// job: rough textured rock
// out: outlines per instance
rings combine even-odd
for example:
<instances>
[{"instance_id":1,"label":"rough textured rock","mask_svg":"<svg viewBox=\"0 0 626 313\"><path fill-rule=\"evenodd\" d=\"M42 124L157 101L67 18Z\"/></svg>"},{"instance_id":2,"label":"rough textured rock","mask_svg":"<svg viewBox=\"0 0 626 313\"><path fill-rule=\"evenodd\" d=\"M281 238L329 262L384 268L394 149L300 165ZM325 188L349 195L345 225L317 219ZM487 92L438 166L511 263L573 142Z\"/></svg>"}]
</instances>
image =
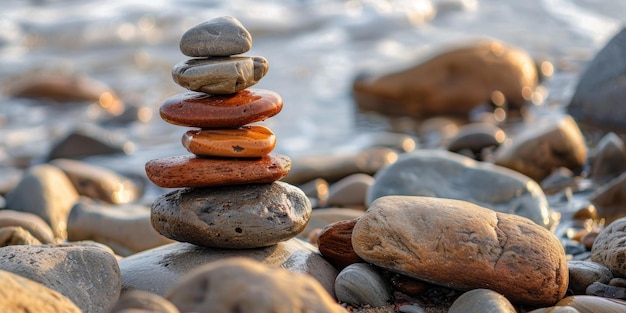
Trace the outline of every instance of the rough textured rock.
<instances>
[{"instance_id":1,"label":"rough textured rock","mask_svg":"<svg viewBox=\"0 0 626 313\"><path fill-rule=\"evenodd\" d=\"M54 166L46 164L42 164L31 167L25 174L17 187L12 190L6 197L7 207L12 210L31 213L37 215L50 225L55 237L61 239L67 238L67 218L71 208L77 200L79 196L73 185L69 179L61 170Z\"/></svg>"},{"instance_id":2,"label":"rough textured rock","mask_svg":"<svg viewBox=\"0 0 626 313\"><path fill-rule=\"evenodd\" d=\"M596 179L601 179L614 178L626 170L626 146L620 137L612 132L602 137L594 150L590 172L590 177Z\"/></svg>"},{"instance_id":3,"label":"rough textured rock","mask_svg":"<svg viewBox=\"0 0 626 313\"><path fill-rule=\"evenodd\" d=\"M454 301L447 313L466 313L481 312L516 313L517 311L509 301L501 294L492 290L486 289L474 289L464 293Z\"/></svg>"},{"instance_id":4,"label":"rough textured rock","mask_svg":"<svg viewBox=\"0 0 626 313\"><path fill-rule=\"evenodd\" d=\"M626 128L626 122L624 118L626 114L626 107L622 104L626 94L626 82L623 78L626 73L626 61L623 57L626 53L626 27L613 37L588 65L584 73L582 74L570 103L567 107L567 112L579 121L604 127Z\"/></svg>"},{"instance_id":5,"label":"rough textured rock","mask_svg":"<svg viewBox=\"0 0 626 313\"><path fill-rule=\"evenodd\" d=\"M0 210L0 227L15 226L21 227L27 231L39 241L45 244L54 243L55 241L54 236L50 227L44 220L35 214L10 210Z\"/></svg>"},{"instance_id":6,"label":"rough textured rock","mask_svg":"<svg viewBox=\"0 0 626 313\"><path fill-rule=\"evenodd\" d=\"M266 312L292 312L297 313L314 312L318 313L345 312L343 308L327 293L317 281L309 276L267 266L259 262L245 258L234 258L217 261L211 264L204 265L187 274L170 289L166 297L182 311L203 313L216 312L239 312L243 313Z\"/></svg>"},{"instance_id":7,"label":"rough textured rock","mask_svg":"<svg viewBox=\"0 0 626 313\"><path fill-rule=\"evenodd\" d=\"M81 195L115 204L128 203L135 201L141 196L142 192L141 188L131 180L108 169L76 160L66 159L57 159L50 162L53 165L61 169L68 177L73 184L79 194Z\"/></svg>"},{"instance_id":8,"label":"rough textured rock","mask_svg":"<svg viewBox=\"0 0 626 313\"><path fill-rule=\"evenodd\" d=\"M123 291L127 291L137 289L151 292L162 296L183 276L197 266L232 257L244 257L256 260L273 267L281 267L297 273L306 273L318 280L330 294L334 296L334 283L338 272L334 267L321 257L316 248L307 243L296 239L292 239L269 247L257 249L218 249L202 247L186 243L174 243L135 254L119 261L122 278Z\"/></svg>"},{"instance_id":9,"label":"rough textured rock","mask_svg":"<svg viewBox=\"0 0 626 313\"><path fill-rule=\"evenodd\" d=\"M373 307L381 307L388 304L392 298L392 292L391 288L381 273L374 267L365 263L356 263L348 266L341 271L338 275L335 282L335 290L338 301L358 306L369 305Z\"/></svg>"},{"instance_id":10,"label":"rough textured rock","mask_svg":"<svg viewBox=\"0 0 626 313\"><path fill-rule=\"evenodd\" d=\"M108 312L116 302L120 294L121 286L120 270L116 258L108 252L102 249L90 246L56 245L58 246L10 246L0 249L0 269L14 273L40 283L61 293L73 302L84 312Z\"/></svg>"},{"instance_id":11,"label":"rough textured rock","mask_svg":"<svg viewBox=\"0 0 626 313\"><path fill-rule=\"evenodd\" d=\"M145 164L146 174L151 181L158 186L166 188L199 187L262 183L270 183L278 180L287 175L291 168L291 161L289 157L277 154L269 154L259 158L241 158L197 157L193 155L187 155L167 157L151 160Z\"/></svg>"},{"instance_id":12,"label":"rough textured rock","mask_svg":"<svg viewBox=\"0 0 626 313\"><path fill-rule=\"evenodd\" d=\"M29 232L21 227L17 226L6 226L4 227L0 227L0 247L15 245L41 245L42 243Z\"/></svg>"},{"instance_id":13,"label":"rough textured rock","mask_svg":"<svg viewBox=\"0 0 626 313\"><path fill-rule=\"evenodd\" d=\"M92 240L107 245L118 255L125 256L172 242L173 241L159 234L152 226L150 216L150 208L138 205L124 205L108 206L90 202L85 200L74 205L68 219L68 240L73 241Z\"/></svg>"},{"instance_id":14,"label":"rough textured rock","mask_svg":"<svg viewBox=\"0 0 626 313\"><path fill-rule=\"evenodd\" d=\"M239 128L227 129L202 129L190 130L185 133L182 138L182 144L188 151L196 155L207 156L232 157L261 157L269 153L274 149L276 142L276 138L273 132L267 127L260 125L253 125L251 126L243 126Z\"/></svg>"},{"instance_id":15,"label":"rough textured rock","mask_svg":"<svg viewBox=\"0 0 626 313\"><path fill-rule=\"evenodd\" d=\"M123 312L130 313L135 311L128 312L127 310L142 310L139 312L168 313L179 313L179 310L168 300L158 295L146 291L138 290L132 290L123 294L113 308L112 308L110 313L121 313Z\"/></svg>"},{"instance_id":16,"label":"rough textured rock","mask_svg":"<svg viewBox=\"0 0 626 313\"><path fill-rule=\"evenodd\" d=\"M319 251L324 257L327 260L337 268L342 269L354 263L358 263L365 262L356 253L353 248L351 239L353 229L357 222L357 219L348 220L340 221L330 224L323 229L319 235L317 242Z\"/></svg>"},{"instance_id":17,"label":"rough textured rock","mask_svg":"<svg viewBox=\"0 0 626 313\"><path fill-rule=\"evenodd\" d=\"M57 313L81 313L82 311L71 301L66 297L54 290L34 281L0 269L0 281L2 281L2 288L0 288L0 306L3 312L20 313L40 312Z\"/></svg>"},{"instance_id":18,"label":"rough textured rock","mask_svg":"<svg viewBox=\"0 0 626 313\"><path fill-rule=\"evenodd\" d=\"M182 87L195 91L216 95L231 94L250 87L256 84L262 79L269 69L269 65L266 59L262 57L213 57L206 59L192 59L176 64L172 70L172 76L175 82Z\"/></svg>"},{"instance_id":19,"label":"rough textured rock","mask_svg":"<svg viewBox=\"0 0 626 313\"><path fill-rule=\"evenodd\" d=\"M538 80L535 63L526 52L493 40L483 40L461 47L452 48L424 62L406 70L377 77L361 77L354 82L353 91L358 106L361 110L374 111L389 115L406 115L421 118L444 114L466 116L475 107L490 101L494 92L499 91L504 97L509 109L518 109L530 98Z\"/></svg>"},{"instance_id":20,"label":"rough textured rock","mask_svg":"<svg viewBox=\"0 0 626 313\"><path fill-rule=\"evenodd\" d=\"M204 57L227 56L245 53L252 48L252 38L250 34L240 22L235 18L228 16L223 16L214 18L188 29L181 37L179 46L182 53L191 57Z\"/></svg>"},{"instance_id":21,"label":"rough textured rock","mask_svg":"<svg viewBox=\"0 0 626 313\"><path fill-rule=\"evenodd\" d=\"M566 256L559 240L548 230L523 217L496 212L464 201L424 197L388 196L376 200L357 222L352 232L352 244L356 253L367 262L406 275L455 289L466 290L480 288L489 288L502 294L515 303L535 305L553 305L564 296L568 286L568 274Z\"/></svg>"},{"instance_id":22,"label":"rough textured rock","mask_svg":"<svg viewBox=\"0 0 626 313\"><path fill-rule=\"evenodd\" d=\"M607 225L612 223L618 219L626 216L626 172L610 181L605 185L600 188L593 194L589 198L590 202L594 204L598 213L598 217L604 218Z\"/></svg>"},{"instance_id":23,"label":"rough textured rock","mask_svg":"<svg viewBox=\"0 0 626 313\"><path fill-rule=\"evenodd\" d=\"M547 200L543 192L536 182L512 170L484 162L478 162L451 152L436 150L420 150L403 154L395 163L382 169L374 176L376 181L368 191L367 204L382 196L391 195L423 196L454 199L468 201L500 212L516 214L530 219L540 225L546 226L550 224Z\"/></svg>"},{"instance_id":24,"label":"rough textured rock","mask_svg":"<svg viewBox=\"0 0 626 313\"><path fill-rule=\"evenodd\" d=\"M576 170L583 166L587 156L587 150L584 137L575 121L569 116L558 116L543 119L532 123L532 127L527 127L519 134L515 136L511 144L502 146L496 151L495 164L513 169L539 182L548 176L551 172L560 167Z\"/></svg>"},{"instance_id":25,"label":"rough textured rock","mask_svg":"<svg viewBox=\"0 0 626 313\"><path fill-rule=\"evenodd\" d=\"M617 276L626 277L626 262L623 261L626 259L626 242L624 239L624 233L626 230L626 217L624 217L614 221L603 229L598 235L594 243L591 251L592 253L591 257L592 261L596 262L605 266Z\"/></svg>"},{"instance_id":26,"label":"rough textured rock","mask_svg":"<svg viewBox=\"0 0 626 313\"><path fill-rule=\"evenodd\" d=\"M207 188L199 188L179 189L163 195L155 200L152 206L151 218L153 227L161 234L171 239L209 247L246 249L269 246L294 237L305 228L311 213L311 206L308 199L300 189L282 182L275 182L271 184L256 184Z\"/></svg>"},{"instance_id":27,"label":"rough textured rock","mask_svg":"<svg viewBox=\"0 0 626 313\"><path fill-rule=\"evenodd\" d=\"M595 282L607 284L614 276L608 268L598 263L587 261L580 261L572 260L568 261L569 277L569 289L575 294L584 294L588 286Z\"/></svg>"}]
</instances>

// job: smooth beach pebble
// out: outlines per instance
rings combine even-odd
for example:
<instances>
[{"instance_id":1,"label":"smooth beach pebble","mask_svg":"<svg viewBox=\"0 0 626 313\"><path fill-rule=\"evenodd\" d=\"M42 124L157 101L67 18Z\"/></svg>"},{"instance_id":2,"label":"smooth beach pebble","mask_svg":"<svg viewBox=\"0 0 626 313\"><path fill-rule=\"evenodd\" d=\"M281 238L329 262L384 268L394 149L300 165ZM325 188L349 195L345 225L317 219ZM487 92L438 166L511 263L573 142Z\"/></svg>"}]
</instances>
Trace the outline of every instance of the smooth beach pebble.
<instances>
[{"instance_id":1,"label":"smooth beach pebble","mask_svg":"<svg viewBox=\"0 0 626 313\"><path fill-rule=\"evenodd\" d=\"M356 306L365 305L369 305L373 307L381 307L389 303L392 298L392 290L385 278L374 266L364 263L356 263L348 266L341 271L338 275L335 282L335 292L338 300Z\"/></svg>"},{"instance_id":2,"label":"smooth beach pebble","mask_svg":"<svg viewBox=\"0 0 626 313\"><path fill-rule=\"evenodd\" d=\"M174 81L179 85L190 90L202 92L209 94L230 94L245 89L254 85L260 81L268 71L269 65L266 59L262 57L216 57L205 59L192 59L176 64L172 70L172 76Z\"/></svg>"},{"instance_id":3,"label":"smooth beach pebble","mask_svg":"<svg viewBox=\"0 0 626 313\"><path fill-rule=\"evenodd\" d=\"M183 312L196 312L200 313L225 312L251 313L264 312L312 312L337 313L346 312L324 289L319 282L310 276L289 271L285 269L271 267L257 261L242 257L226 259L200 266L180 279L170 290L166 297Z\"/></svg>"},{"instance_id":4,"label":"smooth beach pebble","mask_svg":"<svg viewBox=\"0 0 626 313\"><path fill-rule=\"evenodd\" d=\"M280 182L275 182L270 184L256 184L202 188L193 188L179 189L162 195L153 202L151 213L152 226L161 234L171 239L181 242L187 242L208 247L242 249L264 247L293 238L303 230L311 214L311 206L308 199L299 188Z\"/></svg>"},{"instance_id":5,"label":"smooth beach pebble","mask_svg":"<svg viewBox=\"0 0 626 313\"><path fill-rule=\"evenodd\" d=\"M188 29L181 37L179 46L182 53L188 56L195 57L229 56L244 53L251 49L252 45L252 38L250 34L240 22L235 18L228 16L224 16L211 19L205 22Z\"/></svg>"},{"instance_id":6,"label":"smooth beach pebble","mask_svg":"<svg viewBox=\"0 0 626 313\"><path fill-rule=\"evenodd\" d=\"M269 154L259 158L217 158L199 157L192 155L188 155L168 157L152 160L146 163L145 168L148 178L158 186L166 188L197 187L261 183L270 183L278 180L287 175L291 167L291 161L287 156L276 154Z\"/></svg>"},{"instance_id":7,"label":"smooth beach pebble","mask_svg":"<svg viewBox=\"0 0 626 313\"><path fill-rule=\"evenodd\" d=\"M467 290L479 288L489 288L502 294L513 303L534 305L553 305L565 295L568 285L568 272L565 252L559 240L550 231L526 218L511 214L501 213L464 201L426 197L406 196L387 196L375 200L370 207L357 221L353 229L351 238L354 251L367 262L392 271L458 290Z\"/></svg>"},{"instance_id":8,"label":"smooth beach pebble","mask_svg":"<svg viewBox=\"0 0 626 313\"><path fill-rule=\"evenodd\" d=\"M510 313L516 313L517 311L509 301L501 294L492 290L486 289L473 289L463 294L454 301L448 312L451 313L470 313L487 312Z\"/></svg>"},{"instance_id":9,"label":"smooth beach pebble","mask_svg":"<svg viewBox=\"0 0 626 313\"><path fill-rule=\"evenodd\" d=\"M613 275L609 269L602 265L594 262L572 260L568 261L569 277L569 289L575 294L584 294L588 286L595 282L598 282L606 284L613 278Z\"/></svg>"},{"instance_id":10,"label":"smooth beach pebble","mask_svg":"<svg viewBox=\"0 0 626 313\"><path fill-rule=\"evenodd\" d=\"M175 95L165 100L160 108L160 115L163 120L174 125L204 128L233 128L264 120L277 114L281 111L283 104L281 96L275 92L261 89L246 89L234 94L224 95L210 95L199 92L188 92Z\"/></svg>"},{"instance_id":11,"label":"smooth beach pebble","mask_svg":"<svg viewBox=\"0 0 626 313\"><path fill-rule=\"evenodd\" d=\"M201 156L238 157L261 157L269 153L274 149L276 142L276 138L273 132L265 126L256 125L254 126L244 126L234 129L214 129L190 130L185 133L182 138L183 146L190 152L196 155Z\"/></svg>"}]
</instances>

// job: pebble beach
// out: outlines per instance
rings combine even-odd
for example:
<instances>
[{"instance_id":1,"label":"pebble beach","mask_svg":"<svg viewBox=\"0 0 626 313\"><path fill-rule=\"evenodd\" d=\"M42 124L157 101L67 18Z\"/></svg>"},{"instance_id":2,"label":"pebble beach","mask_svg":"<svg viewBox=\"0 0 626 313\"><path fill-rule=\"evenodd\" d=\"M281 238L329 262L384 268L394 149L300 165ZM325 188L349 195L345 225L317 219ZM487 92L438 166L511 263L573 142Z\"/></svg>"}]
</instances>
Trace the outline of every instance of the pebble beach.
<instances>
[{"instance_id":1,"label":"pebble beach","mask_svg":"<svg viewBox=\"0 0 626 313\"><path fill-rule=\"evenodd\" d=\"M10 2L0 19L12 32L0 31L1 94L0 217L0 274L6 283L0 290L1 312L484 312L626 312L626 276L624 234L626 227L626 112L620 101L625 97L626 29L605 4L538 1L532 16L550 15L545 25L554 34L569 31L568 45L544 46L542 34L525 42L523 32L513 36L518 21L487 31L470 18L488 14L488 3L475 1L390 2L328 1L326 10L312 9L307 19L296 10L315 7L312 2L285 5L269 2L256 7L242 0L230 5L184 3L169 16L154 15L169 4L137 8L138 28L117 28L117 39L94 35L111 52L148 40L134 50L129 70L97 61L99 44L57 36L64 48L50 48L51 58L78 53L82 57L54 68L23 66L23 57L39 53L48 40L39 25L21 20L26 11L37 17L65 8L69 23L85 23L72 14L78 5L63 1L34 4L31 8ZM582 26L553 24L567 14L590 22ZM263 19L277 13L301 18L283 25ZM199 16L182 23L175 15L195 8ZM384 50L358 50L377 40L388 45ZM492 9L503 17L508 9L531 9L500 4ZM325 76L319 77L303 70L314 61ZM335 30L343 30L354 44L347 49ZM288 50L304 52L300 70ZM411 33L427 41L423 46L403 39ZM318 58L322 51L336 51L336 58ZM117 10L134 8L117 3L106 8ZM399 54L391 47L413 44ZM457 23L467 23L467 35L460 32ZM149 38L150 29L158 29L160 37ZM446 33L446 41L432 39ZM272 45L289 42L283 49Z\"/></svg>"}]
</instances>

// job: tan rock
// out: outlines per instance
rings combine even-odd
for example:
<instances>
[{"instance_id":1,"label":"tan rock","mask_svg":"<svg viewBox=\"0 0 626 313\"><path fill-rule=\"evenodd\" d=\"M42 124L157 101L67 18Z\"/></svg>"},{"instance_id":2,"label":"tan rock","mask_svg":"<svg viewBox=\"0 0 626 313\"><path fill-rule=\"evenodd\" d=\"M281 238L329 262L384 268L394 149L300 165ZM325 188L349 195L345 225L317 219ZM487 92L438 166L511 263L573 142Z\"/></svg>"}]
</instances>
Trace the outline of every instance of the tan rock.
<instances>
[{"instance_id":1,"label":"tan rock","mask_svg":"<svg viewBox=\"0 0 626 313\"><path fill-rule=\"evenodd\" d=\"M51 246L8 246L0 249L0 269L14 273L40 283L59 292L68 298L85 312L108 312L118 300L121 289L121 280L119 267L116 258L108 252L95 246L66 244Z\"/></svg>"},{"instance_id":2,"label":"tan rock","mask_svg":"<svg viewBox=\"0 0 626 313\"><path fill-rule=\"evenodd\" d=\"M353 90L358 107L363 110L374 111L389 115L408 115L418 118L423 118L438 115L466 115L476 106L487 103L497 91L505 98L509 108L518 109L530 98L538 80L535 62L527 53L517 48L492 40L484 40L463 46L449 49L427 61L405 70L378 77L359 79L353 83Z\"/></svg>"},{"instance_id":3,"label":"tan rock","mask_svg":"<svg viewBox=\"0 0 626 313\"><path fill-rule=\"evenodd\" d=\"M283 269L272 268L257 261L245 258L229 258L199 267L186 275L170 289L166 297L183 312L211 313L234 312L246 313L265 312L321 313L346 312L326 291L316 280L307 275L294 273Z\"/></svg>"},{"instance_id":4,"label":"tan rock","mask_svg":"<svg viewBox=\"0 0 626 313\"><path fill-rule=\"evenodd\" d=\"M109 246L117 255L126 256L138 252L173 242L173 241L159 234L152 226L150 216L150 208L138 205L129 204L119 205L104 205L82 200L73 207L68 219L68 240L73 241L92 240Z\"/></svg>"},{"instance_id":5,"label":"tan rock","mask_svg":"<svg viewBox=\"0 0 626 313\"><path fill-rule=\"evenodd\" d=\"M12 210L36 214L50 225L56 238L63 239L67 238L67 218L72 207L78 199L79 195L70 180L61 170L54 166L47 164L35 165L27 171L18 185L6 197L7 203L7 207Z\"/></svg>"},{"instance_id":6,"label":"tan rock","mask_svg":"<svg viewBox=\"0 0 626 313\"><path fill-rule=\"evenodd\" d=\"M8 246L13 245L39 245L42 243L26 230L21 227L17 226L7 226L0 228L0 247Z\"/></svg>"},{"instance_id":7,"label":"tan rock","mask_svg":"<svg viewBox=\"0 0 626 313\"><path fill-rule=\"evenodd\" d=\"M584 138L577 124L571 117L563 116L546 118L528 125L523 131L512 139L511 144L502 145L496 152L495 159L495 164L513 169L539 182L545 178L553 171L560 167L564 167L574 170L583 166L587 156L587 150Z\"/></svg>"},{"instance_id":8,"label":"tan rock","mask_svg":"<svg viewBox=\"0 0 626 313\"><path fill-rule=\"evenodd\" d=\"M77 191L81 195L115 204L135 202L141 195L143 191L131 180L108 169L80 161L69 159L55 159L49 163L59 168L65 173L72 182Z\"/></svg>"},{"instance_id":9,"label":"tan rock","mask_svg":"<svg viewBox=\"0 0 626 313\"><path fill-rule=\"evenodd\" d=\"M13 273L2 270L0 270L0 281L2 281L2 288L0 288L0 306L3 312L20 313L38 312L57 313L81 313L82 311L71 301L60 293L41 284Z\"/></svg>"},{"instance_id":10,"label":"tan rock","mask_svg":"<svg viewBox=\"0 0 626 313\"><path fill-rule=\"evenodd\" d=\"M49 225L41 218L35 214L10 210L0 210L0 227L15 226L21 227L27 231L42 243L47 244L55 242L53 233Z\"/></svg>"},{"instance_id":11,"label":"tan rock","mask_svg":"<svg viewBox=\"0 0 626 313\"><path fill-rule=\"evenodd\" d=\"M129 310L141 310L142 312L163 313L179 313L179 310L170 302L166 299L156 294L140 290L132 290L123 294L112 309L110 313L119 313L126 312Z\"/></svg>"},{"instance_id":12,"label":"tan rock","mask_svg":"<svg viewBox=\"0 0 626 313\"><path fill-rule=\"evenodd\" d=\"M374 201L368 210L358 221L353 229L352 244L356 253L366 261L389 270L451 288L463 290L486 288L499 292L515 303L535 305L553 305L564 296L568 286L568 273L566 257L561 243L551 232L527 219L515 215L496 212L464 201L423 197L397 196L387 196Z\"/></svg>"},{"instance_id":13,"label":"tan rock","mask_svg":"<svg viewBox=\"0 0 626 313\"><path fill-rule=\"evenodd\" d=\"M626 249L626 243L624 240L624 232L626 229L626 217L622 217L614 221L601 231L594 242L592 248L591 260L605 266L613 272L617 277L626 277Z\"/></svg>"}]
</instances>

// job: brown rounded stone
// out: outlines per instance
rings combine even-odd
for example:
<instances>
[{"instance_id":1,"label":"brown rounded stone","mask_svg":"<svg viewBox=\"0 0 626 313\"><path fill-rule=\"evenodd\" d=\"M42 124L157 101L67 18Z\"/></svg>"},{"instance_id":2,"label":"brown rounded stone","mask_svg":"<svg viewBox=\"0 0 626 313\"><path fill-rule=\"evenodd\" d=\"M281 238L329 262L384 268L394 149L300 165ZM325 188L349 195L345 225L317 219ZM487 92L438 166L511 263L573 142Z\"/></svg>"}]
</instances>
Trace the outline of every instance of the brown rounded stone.
<instances>
[{"instance_id":1,"label":"brown rounded stone","mask_svg":"<svg viewBox=\"0 0 626 313\"><path fill-rule=\"evenodd\" d=\"M269 128L259 125L252 126L244 126L234 129L214 129L190 130L185 133L182 138L183 146L190 152L196 155L203 156L236 157L261 157L269 153L274 149L276 142L276 138L273 132Z\"/></svg>"},{"instance_id":2,"label":"brown rounded stone","mask_svg":"<svg viewBox=\"0 0 626 313\"><path fill-rule=\"evenodd\" d=\"M496 212L465 201L415 196L386 196L376 200L358 220L352 232L352 245L356 253L367 262L390 270L433 283L461 290L487 288L499 292L515 303L534 305L553 305L564 296L568 286L568 272L566 256L559 240L548 230L527 219L516 215Z\"/></svg>"},{"instance_id":3,"label":"brown rounded stone","mask_svg":"<svg viewBox=\"0 0 626 313\"><path fill-rule=\"evenodd\" d=\"M0 281L2 281L2 289L0 292L0 306L3 312L25 312L74 313L83 312L74 303L65 296L49 287L11 272L0 270Z\"/></svg>"},{"instance_id":4,"label":"brown rounded stone","mask_svg":"<svg viewBox=\"0 0 626 313\"><path fill-rule=\"evenodd\" d=\"M261 89L247 89L228 95L211 95L200 92L188 92L175 95L165 100L160 108L160 115L162 119L171 124L183 126L206 128L227 128L238 127L264 120L275 115L281 111L283 104L281 96L275 92Z\"/></svg>"},{"instance_id":5,"label":"brown rounded stone","mask_svg":"<svg viewBox=\"0 0 626 313\"><path fill-rule=\"evenodd\" d=\"M21 227L17 226L8 226L0 228L0 247L8 246L13 245L41 245L42 243L35 237L26 230Z\"/></svg>"},{"instance_id":6,"label":"brown rounded stone","mask_svg":"<svg viewBox=\"0 0 626 313\"><path fill-rule=\"evenodd\" d=\"M16 211L5 209L0 211L0 227L15 226L19 226L27 231L42 243L46 244L55 242L54 236L50 227L43 219L36 215L31 213Z\"/></svg>"},{"instance_id":7,"label":"brown rounded stone","mask_svg":"<svg viewBox=\"0 0 626 313\"><path fill-rule=\"evenodd\" d=\"M273 268L248 258L230 258L204 265L187 274L171 288L167 295L168 299L179 308L181 312L236 312L245 313L268 312L314 312L335 313L346 312L324 289L319 282L307 275L294 273L284 269Z\"/></svg>"},{"instance_id":8,"label":"brown rounded stone","mask_svg":"<svg viewBox=\"0 0 626 313\"><path fill-rule=\"evenodd\" d=\"M267 73L269 66L267 60L262 57L213 57L204 59L192 59L176 64L172 70L172 77L175 82L181 86L190 90L211 94L231 94L255 85Z\"/></svg>"},{"instance_id":9,"label":"brown rounded stone","mask_svg":"<svg viewBox=\"0 0 626 313\"><path fill-rule=\"evenodd\" d=\"M524 105L537 85L537 75L535 63L528 53L517 48L492 40L484 40L462 47L456 47L440 54L427 61L405 70L381 76L361 77L354 82L353 91L357 106L363 111L374 111L388 115L407 115L420 118L442 115L459 115L466 116L475 107L492 99L495 92L503 96L509 109L518 109Z\"/></svg>"},{"instance_id":10,"label":"brown rounded stone","mask_svg":"<svg viewBox=\"0 0 626 313\"><path fill-rule=\"evenodd\" d=\"M152 160L146 163L145 168L148 178L156 185L166 188L200 187L274 182L287 175L291 167L291 161L287 156L276 154L269 154L259 158L211 158L188 155L168 157Z\"/></svg>"},{"instance_id":11,"label":"brown rounded stone","mask_svg":"<svg viewBox=\"0 0 626 313\"><path fill-rule=\"evenodd\" d=\"M363 259L356 254L353 248L351 239L352 235L352 231L357 221L356 219L335 222L325 227L318 237L318 248L323 257L337 268L342 269L353 263L364 263Z\"/></svg>"}]
</instances>

